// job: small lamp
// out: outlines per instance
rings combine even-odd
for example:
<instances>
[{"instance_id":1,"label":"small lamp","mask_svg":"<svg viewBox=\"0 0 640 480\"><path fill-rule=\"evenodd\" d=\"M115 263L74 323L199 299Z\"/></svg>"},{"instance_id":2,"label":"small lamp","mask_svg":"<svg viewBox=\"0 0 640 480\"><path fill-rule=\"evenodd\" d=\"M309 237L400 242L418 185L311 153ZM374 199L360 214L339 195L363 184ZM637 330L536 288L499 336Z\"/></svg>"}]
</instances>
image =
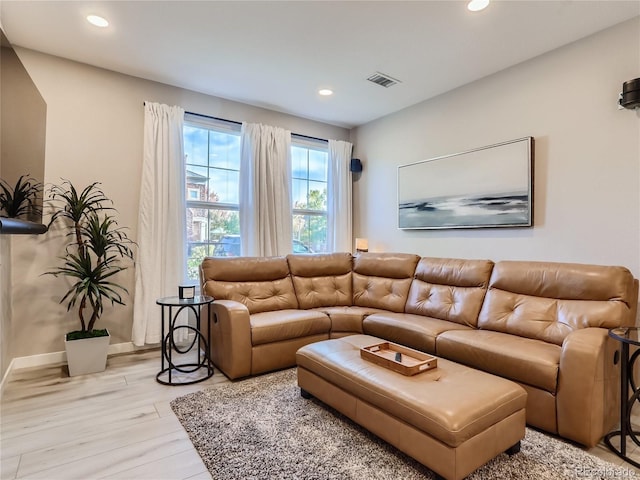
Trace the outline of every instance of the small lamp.
<instances>
[{"instance_id":1,"label":"small lamp","mask_svg":"<svg viewBox=\"0 0 640 480\"><path fill-rule=\"evenodd\" d=\"M364 238L356 238L356 251L357 253L362 252L368 252L368 239Z\"/></svg>"}]
</instances>

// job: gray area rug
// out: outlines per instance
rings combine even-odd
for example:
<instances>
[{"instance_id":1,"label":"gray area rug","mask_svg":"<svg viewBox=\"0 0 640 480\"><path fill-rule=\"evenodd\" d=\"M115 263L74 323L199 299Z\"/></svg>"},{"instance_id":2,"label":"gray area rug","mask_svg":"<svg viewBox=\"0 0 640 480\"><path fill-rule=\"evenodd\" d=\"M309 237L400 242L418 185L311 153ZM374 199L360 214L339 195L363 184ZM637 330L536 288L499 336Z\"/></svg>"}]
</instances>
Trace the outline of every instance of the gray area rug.
<instances>
[{"instance_id":1,"label":"gray area rug","mask_svg":"<svg viewBox=\"0 0 640 480\"><path fill-rule=\"evenodd\" d=\"M295 368L211 388L178 398L171 402L171 407L186 430L214 480L242 479L430 479L435 477L431 471L320 402L301 398L296 382ZM502 454L472 474L469 479L526 479L627 478L630 471L597 458L572 445L528 428L520 453L510 457Z\"/></svg>"}]
</instances>

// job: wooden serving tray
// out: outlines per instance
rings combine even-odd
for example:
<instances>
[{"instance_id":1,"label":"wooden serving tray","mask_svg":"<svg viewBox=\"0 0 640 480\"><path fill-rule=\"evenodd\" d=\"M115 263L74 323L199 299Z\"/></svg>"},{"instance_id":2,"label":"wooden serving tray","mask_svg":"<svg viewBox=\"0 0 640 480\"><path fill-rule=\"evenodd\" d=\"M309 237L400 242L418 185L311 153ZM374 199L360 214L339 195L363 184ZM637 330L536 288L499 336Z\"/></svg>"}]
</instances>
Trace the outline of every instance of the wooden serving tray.
<instances>
[{"instance_id":1,"label":"wooden serving tray","mask_svg":"<svg viewBox=\"0 0 640 480\"><path fill-rule=\"evenodd\" d=\"M362 358L399 373L407 376L411 376L437 367L437 358L428 354L390 342L383 342L362 348L361 347L360 352ZM400 361L396 361L396 354L400 353L401 357Z\"/></svg>"}]
</instances>

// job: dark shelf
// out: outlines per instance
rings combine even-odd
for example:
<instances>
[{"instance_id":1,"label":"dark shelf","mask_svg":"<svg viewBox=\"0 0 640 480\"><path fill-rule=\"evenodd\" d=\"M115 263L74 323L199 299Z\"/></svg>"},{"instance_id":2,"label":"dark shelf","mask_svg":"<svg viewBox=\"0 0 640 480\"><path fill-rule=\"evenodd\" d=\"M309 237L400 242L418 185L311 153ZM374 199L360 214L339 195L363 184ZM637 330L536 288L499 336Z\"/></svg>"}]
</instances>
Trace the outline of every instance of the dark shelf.
<instances>
[{"instance_id":1,"label":"dark shelf","mask_svg":"<svg viewBox=\"0 0 640 480\"><path fill-rule=\"evenodd\" d=\"M24 220L12 218L0 217L0 235L17 234L43 234L48 230L46 225Z\"/></svg>"}]
</instances>

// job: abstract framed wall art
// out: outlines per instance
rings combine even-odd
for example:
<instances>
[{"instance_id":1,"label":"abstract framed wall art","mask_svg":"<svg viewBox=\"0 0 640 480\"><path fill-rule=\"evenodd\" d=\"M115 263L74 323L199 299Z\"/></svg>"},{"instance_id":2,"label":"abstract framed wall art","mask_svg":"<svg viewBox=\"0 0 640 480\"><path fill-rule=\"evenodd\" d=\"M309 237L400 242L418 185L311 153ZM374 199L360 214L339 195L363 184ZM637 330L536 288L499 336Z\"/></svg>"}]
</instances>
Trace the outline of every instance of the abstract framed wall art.
<instances>
[{"instance_id":1,"label":"abstract framed wall art","mask_svg":"<svg viewBox=\"0 0 640 480\"><path fill-rule=\"evenodd\" d=\"M506 227L533 227L534 137L527 137L464 152L434 158L398 167L398 225L400 229L440 229Z\"/></svg>"}]
</instances>

